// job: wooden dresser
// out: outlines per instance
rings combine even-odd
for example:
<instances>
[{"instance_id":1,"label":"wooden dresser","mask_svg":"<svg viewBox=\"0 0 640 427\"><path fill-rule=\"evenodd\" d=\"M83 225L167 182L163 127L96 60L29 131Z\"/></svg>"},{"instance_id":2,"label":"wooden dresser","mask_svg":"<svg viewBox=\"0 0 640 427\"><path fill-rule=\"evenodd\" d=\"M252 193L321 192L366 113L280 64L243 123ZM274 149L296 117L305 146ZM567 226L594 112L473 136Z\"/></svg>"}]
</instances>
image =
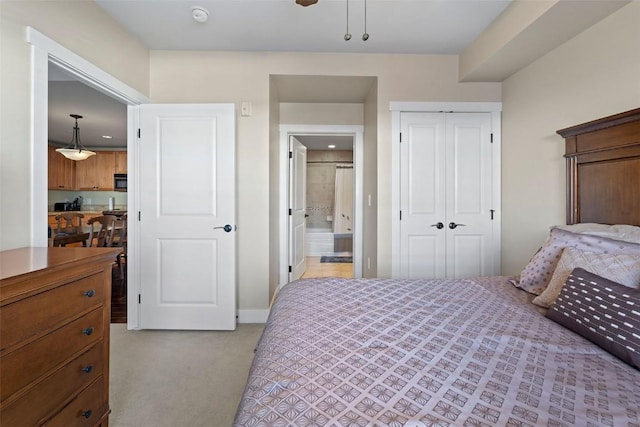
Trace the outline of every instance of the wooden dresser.
<instances>
[{"instance_id":1,"label":"wooden dresser","mask_svg":"<svg viewBox=\"0 0 640 427\"><path fill-rule=\"evenodd\" d=\"M119 248L24 248L0 252L0 426L107 426L109 411L109 344L111 269Z\"/></svg>"}]
</instances>

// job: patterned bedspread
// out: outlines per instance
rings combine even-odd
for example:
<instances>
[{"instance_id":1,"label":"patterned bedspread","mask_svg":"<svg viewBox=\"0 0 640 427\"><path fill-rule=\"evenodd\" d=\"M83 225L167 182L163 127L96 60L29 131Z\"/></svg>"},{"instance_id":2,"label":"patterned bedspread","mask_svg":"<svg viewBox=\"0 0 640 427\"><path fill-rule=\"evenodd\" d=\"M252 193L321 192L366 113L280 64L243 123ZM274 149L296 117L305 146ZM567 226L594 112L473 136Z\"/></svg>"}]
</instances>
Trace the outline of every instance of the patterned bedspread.
<instances>
[{"instance_id":1,"label":"patterned bedspread","mask_svg":"<svg viewBox=\"0 0 640 427\"><path fill-rule=\"evenodd\" d=\"M640 426L640 373L574 333L547 319L530 302L531 296L509 284L506 277L465 280L310 279L293 282L282 289L276 300L257 350L243 397L235 419L236 426Z\"/></svg>"}]
</instances>

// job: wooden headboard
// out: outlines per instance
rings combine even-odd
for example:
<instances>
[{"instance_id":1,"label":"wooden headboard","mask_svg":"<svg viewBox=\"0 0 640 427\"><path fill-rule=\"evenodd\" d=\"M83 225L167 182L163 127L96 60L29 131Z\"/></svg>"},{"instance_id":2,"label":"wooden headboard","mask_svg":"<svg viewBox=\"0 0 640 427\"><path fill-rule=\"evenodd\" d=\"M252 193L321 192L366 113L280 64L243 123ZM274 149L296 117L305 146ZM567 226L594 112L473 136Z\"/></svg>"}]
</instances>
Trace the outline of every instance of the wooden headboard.
<instances>
[{"instance_id":1,"label":"wooden headboard","mask_svg":"<svg viewBox=\"0 0 640 427\"><path fill-rule=\"evenodd\" d=\"M565 154L567 169L567 224L584 223L621 224L640 225L640 108L556 131L565 139Z\"/></svg>"}]
</instances>

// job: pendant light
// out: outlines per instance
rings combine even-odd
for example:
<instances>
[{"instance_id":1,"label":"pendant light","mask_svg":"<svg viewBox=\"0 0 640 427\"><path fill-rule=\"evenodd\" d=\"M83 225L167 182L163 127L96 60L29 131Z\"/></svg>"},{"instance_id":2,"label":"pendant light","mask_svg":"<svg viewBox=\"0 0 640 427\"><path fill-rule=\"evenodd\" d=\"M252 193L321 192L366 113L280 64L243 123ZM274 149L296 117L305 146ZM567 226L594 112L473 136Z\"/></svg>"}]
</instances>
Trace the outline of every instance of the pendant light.
<instances>
[{"instance_id":1,"label":"pendant light","mask_svg":"<svg viewBox=\"0 0 640 427\"><path fill-rule=\"evenodd\" d=\"M349 0L346 0L346 32L344 36L344 40L347 41L351 40L351 35L349 32Z\"/></svg>"},{"instance_id":2,"label":"pendant light","mask_svg":"<svg viewBox=\"0 0 640 427\"><path fill-rule=\"evenodd\" d=\"M362 36L362 40L366 42L369 38L369 34L367 32L367 0L364 0L364 32Z\"/></svg>"},{"instance_id":3,"label":"pendant light","mask_svg":"<svg viewBox=\"0 0 640 427\"><path fill-rule=\"evenodd\" d=\"M83 116L75 114L70 114L71 117L75 119L75 124L73 130L73 138L70 145L64 148L56 149L56 151L63 155L67 158L75 161L84 160L96 154L95 152L88 150L82 145L80 141L79 132L78 119L83 118Z\"/></svg>"}]
</instances>

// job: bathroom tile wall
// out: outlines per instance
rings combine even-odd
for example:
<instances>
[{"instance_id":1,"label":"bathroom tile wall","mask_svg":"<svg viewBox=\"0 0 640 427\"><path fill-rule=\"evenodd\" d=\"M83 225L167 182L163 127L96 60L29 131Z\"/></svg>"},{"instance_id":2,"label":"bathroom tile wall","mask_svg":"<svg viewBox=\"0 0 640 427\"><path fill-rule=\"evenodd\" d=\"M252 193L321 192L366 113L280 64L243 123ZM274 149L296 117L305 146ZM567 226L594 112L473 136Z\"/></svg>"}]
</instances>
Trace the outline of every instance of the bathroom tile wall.
<instances>
[{"instance_id":1,"label":"bathroom tile wall","mask_svg":"<svg viewBox=\"0 0 640 427\"><path fill-rule=\"evenodd\" d=\"M335 192L335 176L336 164L352 164L353 160L353 152L345 150L309 150L307 153L307 213L309 216L307 219L307 228L316 229L333 230L333 223Z\"/></svg>"}]
</instances>

